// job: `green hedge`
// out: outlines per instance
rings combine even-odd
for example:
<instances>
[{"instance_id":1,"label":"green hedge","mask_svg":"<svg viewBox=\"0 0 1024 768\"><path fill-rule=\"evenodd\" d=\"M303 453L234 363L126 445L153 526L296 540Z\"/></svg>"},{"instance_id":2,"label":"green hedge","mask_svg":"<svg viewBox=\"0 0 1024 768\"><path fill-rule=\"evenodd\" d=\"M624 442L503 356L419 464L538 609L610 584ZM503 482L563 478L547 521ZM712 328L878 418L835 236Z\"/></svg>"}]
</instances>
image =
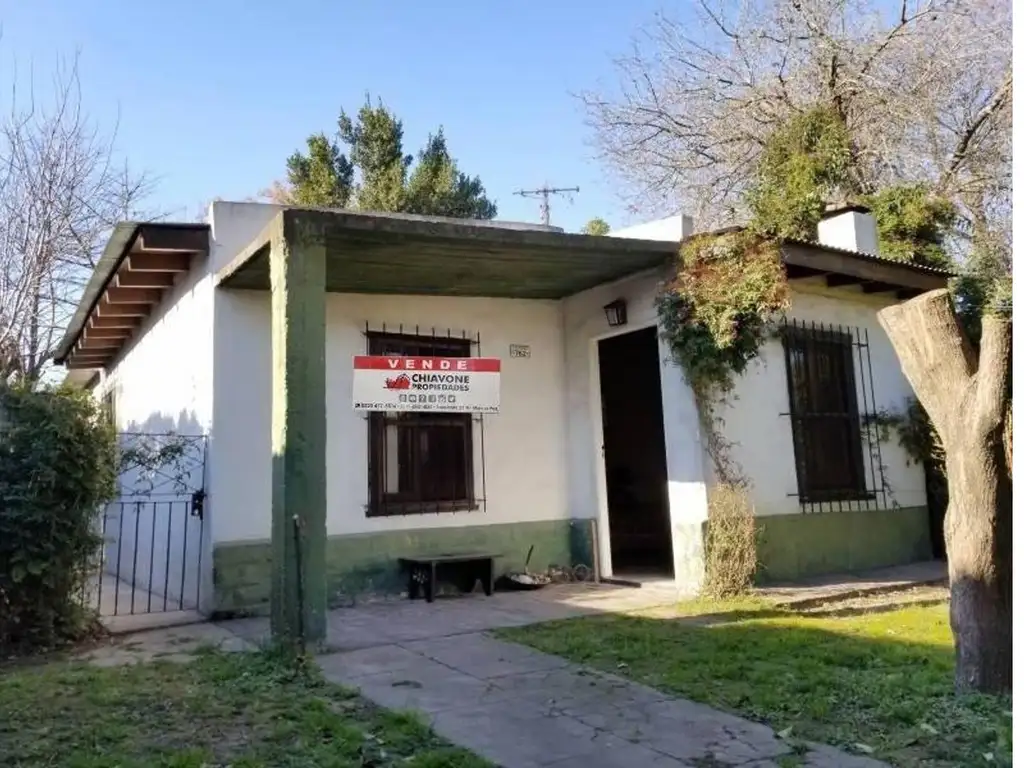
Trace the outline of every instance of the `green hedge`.
<instances>
[{"instance_id":1,"label":"green hedge","mask_svg":"<svg viewBox=\"0 0 1024 768\"><path fill-rule=\"evenodd\" d=\"M80 636L92 624L83 599L86 578L102 544L95 524L102 506L114 496L116 481L116 437L100 406L88 393L67 388L38 389L0 384L0 649L47 648Z\"/></svg>"}]
</instances>

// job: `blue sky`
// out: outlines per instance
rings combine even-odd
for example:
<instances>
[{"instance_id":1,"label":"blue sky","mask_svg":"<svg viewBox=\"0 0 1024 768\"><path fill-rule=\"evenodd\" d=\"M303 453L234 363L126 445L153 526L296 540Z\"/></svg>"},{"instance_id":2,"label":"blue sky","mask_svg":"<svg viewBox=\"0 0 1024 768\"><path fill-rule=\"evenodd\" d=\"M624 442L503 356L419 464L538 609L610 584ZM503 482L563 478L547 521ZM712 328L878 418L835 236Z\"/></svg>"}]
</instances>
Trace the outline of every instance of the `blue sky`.
<instances>
[{"instance_id":1,"label":"blue sky","mask_svg":"<svg viewBox=\"0 0 1024 768\"><path fill-rule=\"evenodd\" d=\"M591 216L602 216L615 226L631 220L607 173L594 158L579 102L570 94L613 79L612 56L628 51L631 36L663 5L652 0L600 3L566 0L522 3L440 0L421 2L218 0L211 2L82 2L78 0L0 0L2 99L6 99L15 63L23 84L31 70L37 83L45 83L57 60L79 51L84 102L93 119L106 129L117 127L117 150L135 167L159 177L155 206L189 218L214 196L237 200L254 194L283 174L284 160L314 130L333 131L340 106L354 112L368 91L383 98L404 120L408 152L417 150L429 132L441 123L462 169L481 176L503 219L538 220L537 202L512 195L515 189L545 184L582 187L572 204L561 198L553 204L553 223L575 231Z\"/></svg>"}]
</instances>

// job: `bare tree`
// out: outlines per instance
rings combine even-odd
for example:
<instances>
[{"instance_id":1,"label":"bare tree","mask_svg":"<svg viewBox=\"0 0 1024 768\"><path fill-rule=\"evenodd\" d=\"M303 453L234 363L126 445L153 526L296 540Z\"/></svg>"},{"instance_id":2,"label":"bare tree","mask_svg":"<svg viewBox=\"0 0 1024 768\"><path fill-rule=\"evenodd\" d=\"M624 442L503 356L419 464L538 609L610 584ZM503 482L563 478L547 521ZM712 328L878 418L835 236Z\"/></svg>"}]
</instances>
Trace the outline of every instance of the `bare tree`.
<instances>
[{"instance_id":1,"label":"bare tree","mask_svg":"<svg viewBox=\"0 0 1024 768\"><path fill-rule=\"evenodd\" d=\"M949 292L941 289L880 311L879 318L899 357L904 373L934 424L944 449L950 498L944 526L950 578L950 616L956 651L956 688L961 691L1010 692L1012 685L1012 487L1010 472L1009 418L1011 330L1010 320L992 314L984 316L980 352L968 340L956 316Z\"/></svg>"},{"instance_id":2,"label":"bare tree","mask_svg":"<svg viewBox=\"0 0 1024 768\"><path fill-rule=\"evenodd\" d=\"M269 187L260 191L258 195L258 199L268 202L281 205L291 205L295 203L294 196L289 187L287 181L278 180L274 180Z\"/></svg>"},{"instance_id":3,"label":"bare tree","mask_svg":"<svg viewBox=\"0 0 1024 768\"><path fill-rule=\"evenodd\" d=\"M10 113L0 119L0 378L38 378L50 360L113 225L120 220L146 217L139 208L151 189L150 178L133 174L114 158L113 136L100 133L83 110L76 60L56 73L51 96L40 101L32 85L25 93L12 81Z\"/></svg>"},{"instance_id":4,"label":"bare tree","mask_svg":"<svg viewBox=\"0 0 1024 768\"><path fill-rule=\"evenodd\" d=\"M700 224L719 224L743 214L742 193L750 181L766 138L780 123L812 105L829 104L842 116L853 138L856 182L863 193L896 181L925 181L949 195L962 209L970 229L1009 231L1010 192L1011 8L1010 0L904 0L883 13L865 0L697 0L694 21L681 22L660 15L636 42L631 54L616 61L619 84L582 95L598 150L646 207L684 206L695 214Z\"/></svg>"}]
</instances>

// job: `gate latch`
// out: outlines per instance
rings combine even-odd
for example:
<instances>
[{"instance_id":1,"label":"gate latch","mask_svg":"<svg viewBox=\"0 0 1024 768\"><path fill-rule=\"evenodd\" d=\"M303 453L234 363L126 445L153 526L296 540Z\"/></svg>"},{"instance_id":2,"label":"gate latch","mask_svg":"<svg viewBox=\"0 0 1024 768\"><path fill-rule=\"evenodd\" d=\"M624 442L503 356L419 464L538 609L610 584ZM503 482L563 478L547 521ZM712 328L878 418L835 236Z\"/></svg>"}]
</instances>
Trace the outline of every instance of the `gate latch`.
<instances>
[{"instance_id":1,"label":"gate latch","mask_svg":"<svg viewBox=\"0 0 1024 768\"><path fill-rule=\"evenodd\" d=\"M197 517L202 521L203 517L205 494L205 490L201 489L193 492L190 515L196 517Z\"/></svg>"}]
</instances>

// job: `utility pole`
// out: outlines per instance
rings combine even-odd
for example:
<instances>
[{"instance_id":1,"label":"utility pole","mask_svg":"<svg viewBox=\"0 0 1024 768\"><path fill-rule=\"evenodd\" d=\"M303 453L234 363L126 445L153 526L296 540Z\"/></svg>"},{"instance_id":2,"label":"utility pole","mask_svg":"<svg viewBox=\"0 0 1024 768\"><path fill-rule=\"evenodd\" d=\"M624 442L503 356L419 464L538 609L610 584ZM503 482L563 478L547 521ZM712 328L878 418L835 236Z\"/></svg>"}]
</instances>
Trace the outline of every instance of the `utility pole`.
<instances>
[{"instance_id":1,"label":"utility pole","mask_svg":"<svg viewBox=\"0 0 1024 768\"><path fill-rule=\"evenodd\" d=\"M514 192L515 195L532 198L539 198L541 201L541 217L542 223L546 226L550 226L550 195L579 193L580 187L564 188L553 188L545 186L541 188L528 190L522 189Z\"/></svg>"}]
</instances>

